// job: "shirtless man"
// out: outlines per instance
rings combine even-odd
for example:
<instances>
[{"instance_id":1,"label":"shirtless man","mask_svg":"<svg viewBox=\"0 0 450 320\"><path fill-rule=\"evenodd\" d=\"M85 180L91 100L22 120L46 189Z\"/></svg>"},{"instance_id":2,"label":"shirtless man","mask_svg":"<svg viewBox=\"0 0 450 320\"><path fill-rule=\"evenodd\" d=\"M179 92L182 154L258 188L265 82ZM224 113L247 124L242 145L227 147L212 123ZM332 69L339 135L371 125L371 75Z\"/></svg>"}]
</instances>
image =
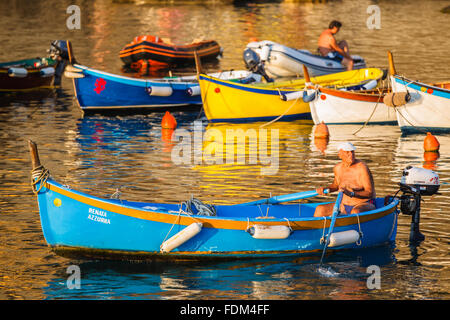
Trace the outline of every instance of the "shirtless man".
<instances>
[{"instance_id":1,"label":"shirtless man","mask_svg":"<svg viewBox=\"0 0 450 320\"><path fill-rule=\"evenodd\" d=\"M376 196L373 178L369 168L361 161L355 158L355 148L351 142L344 142L338 148L339 152L338 154L342 162L338 164L334 167L334 173L335 177L332 184L325 188L321 187L316 190L319 195L324 195L324 189L328 188L330 193L339 190L344 192L340 208L340 212L346 214L351 214L363 212L375 209L374 200ZM314 216L317 217L329 216L332 214L334 203L323 205L317 206Z\"/></svg>"},{"instance_id":2,"label":"shirtless man","mask_svg":"<svg viewBox=\"0 0 450 320\"><path fill-rule=\"evenodd\" d=\"M347 41L343 40L337 43L334 36L340 29L342 25L339 21L334 20L330 23L329 28L323 31L319 38L318 43L318 51L322 56L326 56L330 53L334 52L336 55L335 60L339 60L343 65L347 66L347 70L352 70L354 62L350 55L348 46Z\"/></svg>"}]
</instances>

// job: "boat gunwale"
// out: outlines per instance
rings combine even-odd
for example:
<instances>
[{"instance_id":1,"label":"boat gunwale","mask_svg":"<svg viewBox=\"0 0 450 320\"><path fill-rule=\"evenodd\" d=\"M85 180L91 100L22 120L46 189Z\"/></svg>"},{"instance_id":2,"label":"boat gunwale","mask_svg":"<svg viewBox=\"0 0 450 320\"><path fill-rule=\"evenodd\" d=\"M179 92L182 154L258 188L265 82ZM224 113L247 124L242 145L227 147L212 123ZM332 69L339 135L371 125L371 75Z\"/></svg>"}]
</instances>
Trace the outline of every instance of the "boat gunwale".
<instances>
[{"instance_id":1,"label":"boat gunwale","mask_svg":"<svg viewBox=\"0 0 450 320\"><path fill-rule=\"evenodd\" d=\"M227 80L220 79L206 74L200 74L198 78L200 83L201 80L214 83L218 85L221 85L235 89L246 91L254 93L258 93L272 95L280 95L280 93L288 93L297 92L303 90L305 86L305 80L303 79L293 80L293 83L278 87L266 87L249 84L236 83L231 81ZM323 81L326 83L336 81L337 77L335 77L337 73L319 76L313 78L322 77L331 76L335 80ZM376 69L381 70L378 68L364 68L350 71L359 73L361 70L368 69ZM380 77L373 79L365 76L365 80L369 80L377 80L382 77L382 71ZM355 77L348 77L342 81L349 81L349 79L353 79ZM354 83L359 83L365 81L361 80ZM341 73L345 73L349 71L345 71ZM294 86L298 86L298 88L294 88ZM364 78L360 76L359 79ZM294 82L299 82L297 84ZM333 85L337 86L336 84Z\"/></svg>"},{"instance_id":2,"label":"boat gunwale","mask_svg":"<svg viewBox=\"0 0 450 320\"><path fill-rule=\"evenodd\" d=\"M450 89L449 89L438 87L433 84L428 84L421 82L418 80L412 80L403 76L397 74L392 76L395 80L398 83L407 87L421 92L422 93L426 93L431 95L438 96L444 98L450 98ZM423 91L422 92L421 87L423 87L434 90L433 91L433 92ZM436 94L435 91L437 91L443 94L444 95Z\"/></svg>"},{"instance_id":3,"label":"boat gunwale","mask_svg":"<svg viewBox=\"0 0 450 320\"><path fill-rule=\"evenodd\" d=\"M319 90L319 91L329 95L344 99L359 101L366 102L379 102L383 103L383 98L388 91L377 94L373 93L374 94L363 92L349 91L345 91L328 88L325 88L321 87L317 89ZM372 91L374 90L369 90Z\"/></svg>"}]
</instances>

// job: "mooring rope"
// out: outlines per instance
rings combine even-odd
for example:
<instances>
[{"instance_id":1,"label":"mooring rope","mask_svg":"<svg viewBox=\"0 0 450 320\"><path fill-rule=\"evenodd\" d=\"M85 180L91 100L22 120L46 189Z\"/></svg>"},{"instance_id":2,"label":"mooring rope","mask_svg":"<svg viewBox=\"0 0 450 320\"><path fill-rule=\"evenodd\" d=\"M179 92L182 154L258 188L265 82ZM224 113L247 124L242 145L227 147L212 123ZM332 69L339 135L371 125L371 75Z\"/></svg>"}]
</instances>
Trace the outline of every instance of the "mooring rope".
<instances>
[{"instance_id":1,"label":"mooring rope","mask_svg":"<svg viewBox=\"0 0 450 320\"><path fill-rule=\"evenodd\" d=\"M369 121L370 121L376 110L381 98L383 94L383 92L379 90L380 94L377 101L371 114L364 124L362 124L364 125L352 134L355 135L359 132L364 128L365 128Z\"/></svg>"},{"instance_id":2,"label":"mooring rope","mask_svg":"<svg viewBox=\"0 0 450 320\"><path fill-rule=\"evenodd\" d=\"M261 128L262 128L275 122L282 118L288 112L289 112L292 107L296 104L300 97L299 95L296 99L281 115L274 119L258 127ZM277 88L279 92L279 93L281 97L281 93L279 89Z\"/></svg>"},{"instance_id":3,"label":"mooring rope","mask_svg":"<svg viewBox=\"0 0 450 320\"><path fill-rule=\"evenodd\" d=\"M40 165L32 170L31 173L31 184L32 190L34 194L38 194L43 187L45 183L50 175L49 170L44 167L44 166ZM36 184L40 183L39 189L36 189Z\"/></svg>"}]
</instances>

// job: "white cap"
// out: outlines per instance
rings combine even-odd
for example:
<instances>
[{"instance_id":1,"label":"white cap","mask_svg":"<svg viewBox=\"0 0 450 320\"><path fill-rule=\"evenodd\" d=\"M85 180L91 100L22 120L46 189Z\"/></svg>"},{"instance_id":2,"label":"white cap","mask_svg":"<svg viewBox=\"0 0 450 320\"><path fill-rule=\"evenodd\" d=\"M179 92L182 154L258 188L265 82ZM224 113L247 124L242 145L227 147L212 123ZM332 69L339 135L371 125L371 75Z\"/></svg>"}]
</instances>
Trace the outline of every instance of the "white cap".
<instances>
[{"instance_id":1,"label":"white cap","mask_svg":"<svg viewBox=\"0 0 450 320\"><path fill-rule=\"evenodd\" d=\"M355 151L356 149L354 145L352 143L348 142L343 142L345 143L341 143L338 147L338 150L349 151Z\"/></svg>"}]
</instances>

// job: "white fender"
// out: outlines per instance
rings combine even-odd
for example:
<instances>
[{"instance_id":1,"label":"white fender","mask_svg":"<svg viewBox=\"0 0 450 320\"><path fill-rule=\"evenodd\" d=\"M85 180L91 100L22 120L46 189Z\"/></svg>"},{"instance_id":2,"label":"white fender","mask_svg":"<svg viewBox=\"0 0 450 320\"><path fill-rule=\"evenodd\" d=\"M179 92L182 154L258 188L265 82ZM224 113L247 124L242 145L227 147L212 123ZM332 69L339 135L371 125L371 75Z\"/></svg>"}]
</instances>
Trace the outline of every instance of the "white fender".
<instances>
[{"instance_id":1,"label":"white fender","mask_svg":"<svg viewBox=\"0 0 450 320\"><path fill-rule=\"evenodd\" d=\"M281 94L280 99L284 101L289 101L299 99L303 96L303 91L295 91L297 92L293 92L285 94Z\"/></svg>"},{"instance_id":2,"label":"white fender","mask_svg":"<svg viewBox=\"0 0 450 320\"><path fill-rule=\"evenodd\" d=\"M187 90L188 95L193 96L201 95L200 94L201 92L200 87L201 86L191 86L193 87L189 87Z\"/></svg>"},{"instance_id":3,"label":"white fender","mask_svg":"<svg viewBox=\"0 0 450 320\"><path fill-rule=\"evenodd\" d=\"M27 76L28 72L25 68L13 68L13 67L8 69L8 75L11 77L15 77L22 78Z\"/></svg>"},{"instance_id":4,"label":"white fender","mask_svg":"<svg viewBox=\"0 0 450 320\"><path fill-rule=\"evenodd\" d=\"M359 240L360 236L358 232L354 230L350 230L346 231L338 232L330 234L330 241L328 247L333 247L340 246L357 242Z\"/></svg>"},{"instance_id":5,"label":"white fender","mask_svg":"<svg viewBox=\"0 0 450 320\"><path fill-rule=\"evenodd\" d=\"M265 225L255 225L246 230L253 238L258 239L285 239L289 237L291 233L291 229L288 226L280 225L269 226Z\"/></svg>"},{"instance_id":6,"label":"white fender","mask_svg":"<svg viewBox=\"0 0 450 320\"><path fill-rule=\"evenodd\" d=\"M261 50L260 57L261 61L267 61L271 49L269 45L264 45L266 46L263 46Z\"/></svg>"},{"instance_id":7,"label":"white fender","mask_svg":"<svg viewBox=\"0 0 450 320\"><path fill-rule=\"evenodd\" d=\"M147 91L150 96L171 96L173 92L173 91L172 87L168 86L149 86L148 88L147 86Z\"/></svg>"},{"instance_id":8,"label":"white fender","mask_svg":"<svg viewBox=\"0 0 450 320\"><path fill-rule=\"evenodd\" d=\"M181 245L193 237L201 231L202 227L202 223L192 223L192 224L182 230L173 236L169 239L163 242L160 248L160 252L165 253L167 253Z\"/></svg>"},{"instance_id":9,"label":"white fender","mask_svg":"<svg viewBox=\"0 0 450 320\"><path fill-rule=\"evenodd\" d=\"M48 68L44 68L40 70L40 75L43 77L50 77L54 75L55 73L55 69L52 67L46 67Z\"/></svg>"},{"instance_id":10,"label":"white fender","mask_svg":"<svg viewBox=\"0 0 450 320\"><path fill-rule=\"evenodd\" d=\"M70 78L84 78L84 74L82 73L66 71L65 70L64 75L65 77Z\"/></svg>"}]
</instances>

